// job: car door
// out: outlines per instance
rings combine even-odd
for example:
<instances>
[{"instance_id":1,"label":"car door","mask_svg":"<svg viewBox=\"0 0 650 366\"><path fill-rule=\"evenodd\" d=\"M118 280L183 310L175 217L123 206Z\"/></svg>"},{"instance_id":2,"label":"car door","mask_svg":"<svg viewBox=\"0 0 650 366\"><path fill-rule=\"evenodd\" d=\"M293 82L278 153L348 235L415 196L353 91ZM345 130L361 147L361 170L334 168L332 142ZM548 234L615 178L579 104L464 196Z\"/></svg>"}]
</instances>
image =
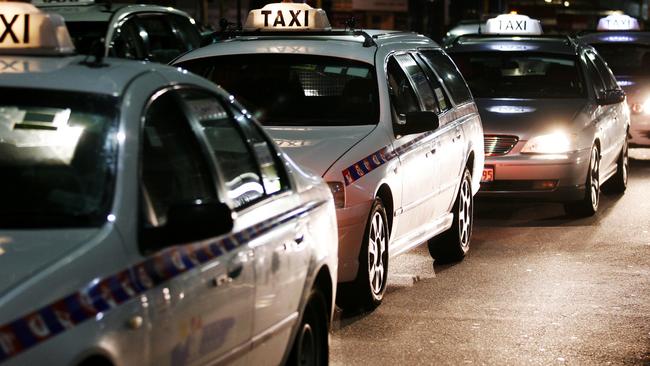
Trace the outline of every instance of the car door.
<instances>
[{"instance_id":1,"label":"car door","mask_svg":"<svg viewBox=\"0 0 650 366\"><path fill-rule=\"evenodd\" d=\"M227 107L227 113L237 121L237 126L232 126L226 118L215 120L213 111L220 103L217 97L207 92L195 90L187 90L179 92L198 122L215 158L217 168L225 184L225 194L235 211L242 228L262 228L272 224L272 228L249 240L254 253L254 267L256 275L252 339L252 352L247 362L258 365L279 363L289 339L292 327L298 319L298 308L305 284L310 257L308 249L307 217L301 214L300 198L293 192L286 172L279 160L272 144L255 124L235 108Z\"/></svg>"},{"instance_id":2,"label":"car door","mask_svg":"<svg viewBox=\"0 0 650 366\"><path fill-rule=\"evenodd\" d=\"M140 300L149 309L151 322L150 333L151 365L203 364L208 361L227 360L236 363L247 363L246 354L249 349L253 320L254 276L253 250L246 240L213 240L201 241L181 240L173 246L158 253L156 243L141 236L141 249L153 257L144 269L153 276L168 276L181 272ZM141 233L150 228L164 227L170 208L177 205L198 204L219 199L218 191L222 191L211 163L212 159L197 134L197 126L187 117L186 108L175 90L167 90L157 94L146 108L143 117L140 182L142 214ZM213 105L207 112L221 117L223 112ZM233 120L227 118L224 122L234 129ZM234 232L242 228L236 218ZM206 258L212 259L198 263L196 258ZM191 270L181 271L189 265L196 265Z\"/></svg>"},{"instance_id":3,"label":"car door","mask_svg":"<svg viewBox=\"0 0 650 366\"><path fill-rule=\"evenodd\" d=\"M422 228L424 224L432 221L434 217L434 207L440 170L433 169L433 156L437 150L438 141L433 133L434 125L432 120L432 130L424 133L403 136L399 135L400 125L406 124L406 113L435 108L435 98L423 72L409 53L391 56L387 64L388 82L393 118L393 127L395 135L394 146L395 153L400 160L399 174L402 178L402 207L398 209L402 216L395 230L398 238L414 232Z\"/></svg>"},{"instance_id":4,"label":"car door","mask_svg":"<svg viewBox=\"0 0 650 366\"><path fill-rule=\"evenodd\" d=\"M605 129L609 143L606 149L603 147L603 164L604 172L610 172L614 169L626 135L626 125L623 116L623 103L617 103L606 106L607 122ZM588 51L589 57L596 67L608 91L621 89L611 71L603 59L598 54Z\"/></svg>"},{"instance_id":5,"label":"car door","mask_svg":"<svg viewBox=\"0 0 650 366\"><path fill-rule=\"evenodd\" d=\"M460 183L468 150L468 145L464 131L464 125L471 122L471 111L461 106L471 101L471 95L462 76L451 59L440 50L422 50L420 53L423 61L431 72L433 74L430 79L440 101L452 99L455 107L451 109L451 102L440 117L440 126L441 130L440 147L444 152L444 158L441 164L445 172L442 176L439 199L437 209L442 211L436 213L442 215L450 211L455 200L457 189Z\"/></svg>"}]
</instances>

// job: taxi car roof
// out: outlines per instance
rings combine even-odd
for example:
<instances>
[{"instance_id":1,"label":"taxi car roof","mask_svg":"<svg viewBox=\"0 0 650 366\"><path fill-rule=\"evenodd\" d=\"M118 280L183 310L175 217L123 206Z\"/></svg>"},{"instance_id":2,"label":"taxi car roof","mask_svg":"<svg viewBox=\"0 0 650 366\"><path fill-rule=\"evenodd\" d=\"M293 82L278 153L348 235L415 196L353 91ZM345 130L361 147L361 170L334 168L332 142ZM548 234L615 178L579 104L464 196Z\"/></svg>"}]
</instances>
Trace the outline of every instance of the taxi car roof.
<instances>
[{"instance_id":1,"label":"taxi car roof","mask_svg":"<svg viewBox=\"0 0 650 366\"><path fill-rule=\"evenodd\" d=\"M626 42L633 43L650 44L650 32L646 31L632 31L628 30L626 31L597 31L581 34L578 39L582 42L591 43L605 43Z\"/></svg>"},{"instance_id":2,"label":"taxi car roof","mask_svg":"<svg viewBox=\"0 0 650 366\"><path fill-rule=\"evenodd\" d=\"M377 48L406 42L424 47L439 48L438 44L425 36L411 32L380 30L362 30L368 36L340 35L328 35L326 31L310 34L306 32L295 33L289 32L285 34L258 32L254 34L246 33L239 35L235 33L229 38L193 51L188 55L180 57L179 60L185 61L215 56L258 53L307 54L329 56L351 59L373 64ZM364 46L369 38L373 41L371 46Z\"/></svg>"},{"instance_id":3,"label":"taxi car roof","mask_svg":"<svg viewBox=\"0 0 650 366\"><path fill-rule=\"evenodd\" d=\"M38 8L48 12L58 13L64 17L65 21L72 22L81 22L85 21L92 22L100 22L109 21L115 14L119 13L128 14L138 12L168 12L180 14L186 14L181 11L173 8L155 5L141 4L117 4L95 3L95 4L68 6L55 6L39 5Z\"/></svg>"},{"instance_id":4,"label":"taxi car roof","mask_svg":"<svg viewBox=\"0 0 650 366\"><path fill-rule=\"evenodd\" d=\"M460 36L455 42L447 47L446 50L457 52L473 52L494 51L493 45L497 44L502 45L515 44L522 47L522 51L527 46L532 50L540 52L544 52L575 55L581 46L572 39L567 36L555 36L551 35L531 36L495 35L484 35L474 34Z\"/></svg>"},{"instance_id":5,"label":"taxi car roof","mask_svg":"<svg viewBox=\"0 0 650 366\"><path fill-rule=\"evenodd\" d=\"M195 84L204 85L208 82L199 77L173 67L155 63L141 62L111 58L103 58L101 67L91 67L83 63L87 56L58 57L45 57L11 56L0 55L0 68L3 64L5 68L29 66L29 72L0 72L0 87L44 89L67 91L72 91L119 96L133 79L148 72L157 72L164 75L174 72L174 80L179 81L184 79Z\"/></svg>"}]
</instances>

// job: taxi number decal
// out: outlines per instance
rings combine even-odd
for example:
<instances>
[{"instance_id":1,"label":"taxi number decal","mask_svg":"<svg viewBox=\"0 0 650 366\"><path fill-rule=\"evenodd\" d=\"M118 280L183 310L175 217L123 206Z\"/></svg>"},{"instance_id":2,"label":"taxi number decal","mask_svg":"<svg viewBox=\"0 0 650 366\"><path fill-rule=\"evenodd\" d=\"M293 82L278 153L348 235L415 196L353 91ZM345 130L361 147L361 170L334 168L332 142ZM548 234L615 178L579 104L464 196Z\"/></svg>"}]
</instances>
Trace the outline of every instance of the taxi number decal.
<instances>
[{"instance_id":1,"label":"taxi number decal","mask_svg":"<svg viewBox=\"0 0 650 366\"><path fill-rule=\"evenodd\" d=\"M527 24L526 20L509 20L505 21L501 20L498 20L499 24L499 29L504 30L520 30L525 31L527 26Z\"/></svg>"},{"instance_id":2,"label":"taxi number decal","mask_svg":"<svg viewBox=\"0 0 650 366\"><path fill-rule=\"evenodd\" d=\"M278 10L274 21L272 26L275 27L279 26L286 27L291 27L295 26L300 27L302 26L307 27L309 26L309 10L288 10L291 17L291 19L288 25L286 25L284 16L282 10ZM261 12L264 16L264 26L267 27L269 26L269 17L273 12L270 10L262 10ZM304 14L303 19L303 24L300 23L299 17L301 12Z\"/></svg>"},{"instance_id":3,"label":"taxi number decal","mask_svg":"<svg viewBox=\"0 0 650 366\"><path fill-rule=\"evenodd\" d=\"M97 281L93 281L89 286L10 322L0 325L0 364L20 353L97 316L135 298L141 294L190 270L234 250L239 247L281 225L303 216L321 206L325 201L308 203L295 209L273 217L241 231L212 240L207 240L199 243L175 246L164 250L126 269Z\"/></svg>"},{"instance_id":4,"label":"taxi number decal","mask_svg":"<svg viewBox=\"0 0 650 366\"><path fill-rule=\"evenodd\" d=\"M0 14L0 20L2 24L0 27L4 27L4 29L0 35L0 43L3 43L9 36L13 43L18 44L22 43L26 44L29 43L29 14L23 14L24 19L23 24L23 36L21 41L13 28L20 16L19 14L14 14L12 18L9 21L5 15L6 14Z\"/></svg>"}]
</instances>

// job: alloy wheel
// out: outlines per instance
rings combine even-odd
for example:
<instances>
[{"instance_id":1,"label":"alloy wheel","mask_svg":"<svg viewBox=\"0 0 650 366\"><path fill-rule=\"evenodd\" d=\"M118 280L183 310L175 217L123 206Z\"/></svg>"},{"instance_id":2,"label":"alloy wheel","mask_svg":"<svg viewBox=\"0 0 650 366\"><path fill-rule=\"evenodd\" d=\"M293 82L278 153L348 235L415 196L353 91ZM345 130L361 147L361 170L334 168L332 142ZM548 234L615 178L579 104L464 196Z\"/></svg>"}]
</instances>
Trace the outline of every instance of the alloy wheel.
<instances>
[{"instance_id":1,"label":"alloy wheel","mask_svg":"<svg viewBox=\"0 0 650 366\"><path fill-rule=\"evenodd\" d=\"M459 218L458 222L459 228L459 237L460 243L463 248L468 247L471 233L473 215L472 214L472 195L469 180L463 180L460 190L460 194L459 196L460 200L458 210Z\"/></svg>"},{"instance_id":2,"label":"alloy wheel","mask_svg":"<svg viewBox=\"0 0 650 366\"><path fill-rule=\"evenodd\" d=\"M372 218L369 232L368 245L368 271L371 289L374 295L378 295L382 293L386 276L385 256L387 244L387 232L383 217L379 212L375 212Z\"/></svg>"}]
</instances>

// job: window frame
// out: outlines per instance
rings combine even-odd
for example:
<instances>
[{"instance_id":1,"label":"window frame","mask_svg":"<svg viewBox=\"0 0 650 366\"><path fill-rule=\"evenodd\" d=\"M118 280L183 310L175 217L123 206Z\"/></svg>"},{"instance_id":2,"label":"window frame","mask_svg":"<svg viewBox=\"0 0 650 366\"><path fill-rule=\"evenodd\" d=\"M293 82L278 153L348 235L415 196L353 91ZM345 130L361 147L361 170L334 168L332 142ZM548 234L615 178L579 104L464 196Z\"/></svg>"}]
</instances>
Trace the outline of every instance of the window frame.
<instances>
[{"instance_id":1,"label":"window frame","mask_svg":"<svg viewBox=\"0 0 650 366\"><path fill-rule=\"evenodd\" d=\"M418 48L418 53L422 60L434 73L437 77L439 82L447 93L449 100L452 105L452 109L455 107L461 106L466 104L473 103L474 97L470 88L466 81L464 76L461 72L456 65L455 61L446 53L442 49L438 48ZM469 96L468 100L460 102L456 100L452 92L451 94L450 88L441 76L434 66L432 62L429 58L424 55L424 52L436 52L447 58L451 62L454 67L456 72L460 77L464 84Z\"/></svg>"},{"instance_id":2,"label":"window frame","mask_svg":"<svg viewBox=\"0 0 650 366\"><path fill-rule=\"evenodd\" d=\"M445 109L440 108L440 103L436 100L437 105L438 103L439 110L438 115L442 115L451 110L455 108L456 104L454 104L453 100L445 84L436 70L430 66L430 64L420 51L419 49L418 51L414 53L414 57L420 66L424 71L429 81L431 87L435 95L435 89L433 83L432 78L435 78L435 82L442 88L442 92L444 97L447 104L447 108ZM471 96L471 90L470 93Z\"/></svg>"}]
</instances>

